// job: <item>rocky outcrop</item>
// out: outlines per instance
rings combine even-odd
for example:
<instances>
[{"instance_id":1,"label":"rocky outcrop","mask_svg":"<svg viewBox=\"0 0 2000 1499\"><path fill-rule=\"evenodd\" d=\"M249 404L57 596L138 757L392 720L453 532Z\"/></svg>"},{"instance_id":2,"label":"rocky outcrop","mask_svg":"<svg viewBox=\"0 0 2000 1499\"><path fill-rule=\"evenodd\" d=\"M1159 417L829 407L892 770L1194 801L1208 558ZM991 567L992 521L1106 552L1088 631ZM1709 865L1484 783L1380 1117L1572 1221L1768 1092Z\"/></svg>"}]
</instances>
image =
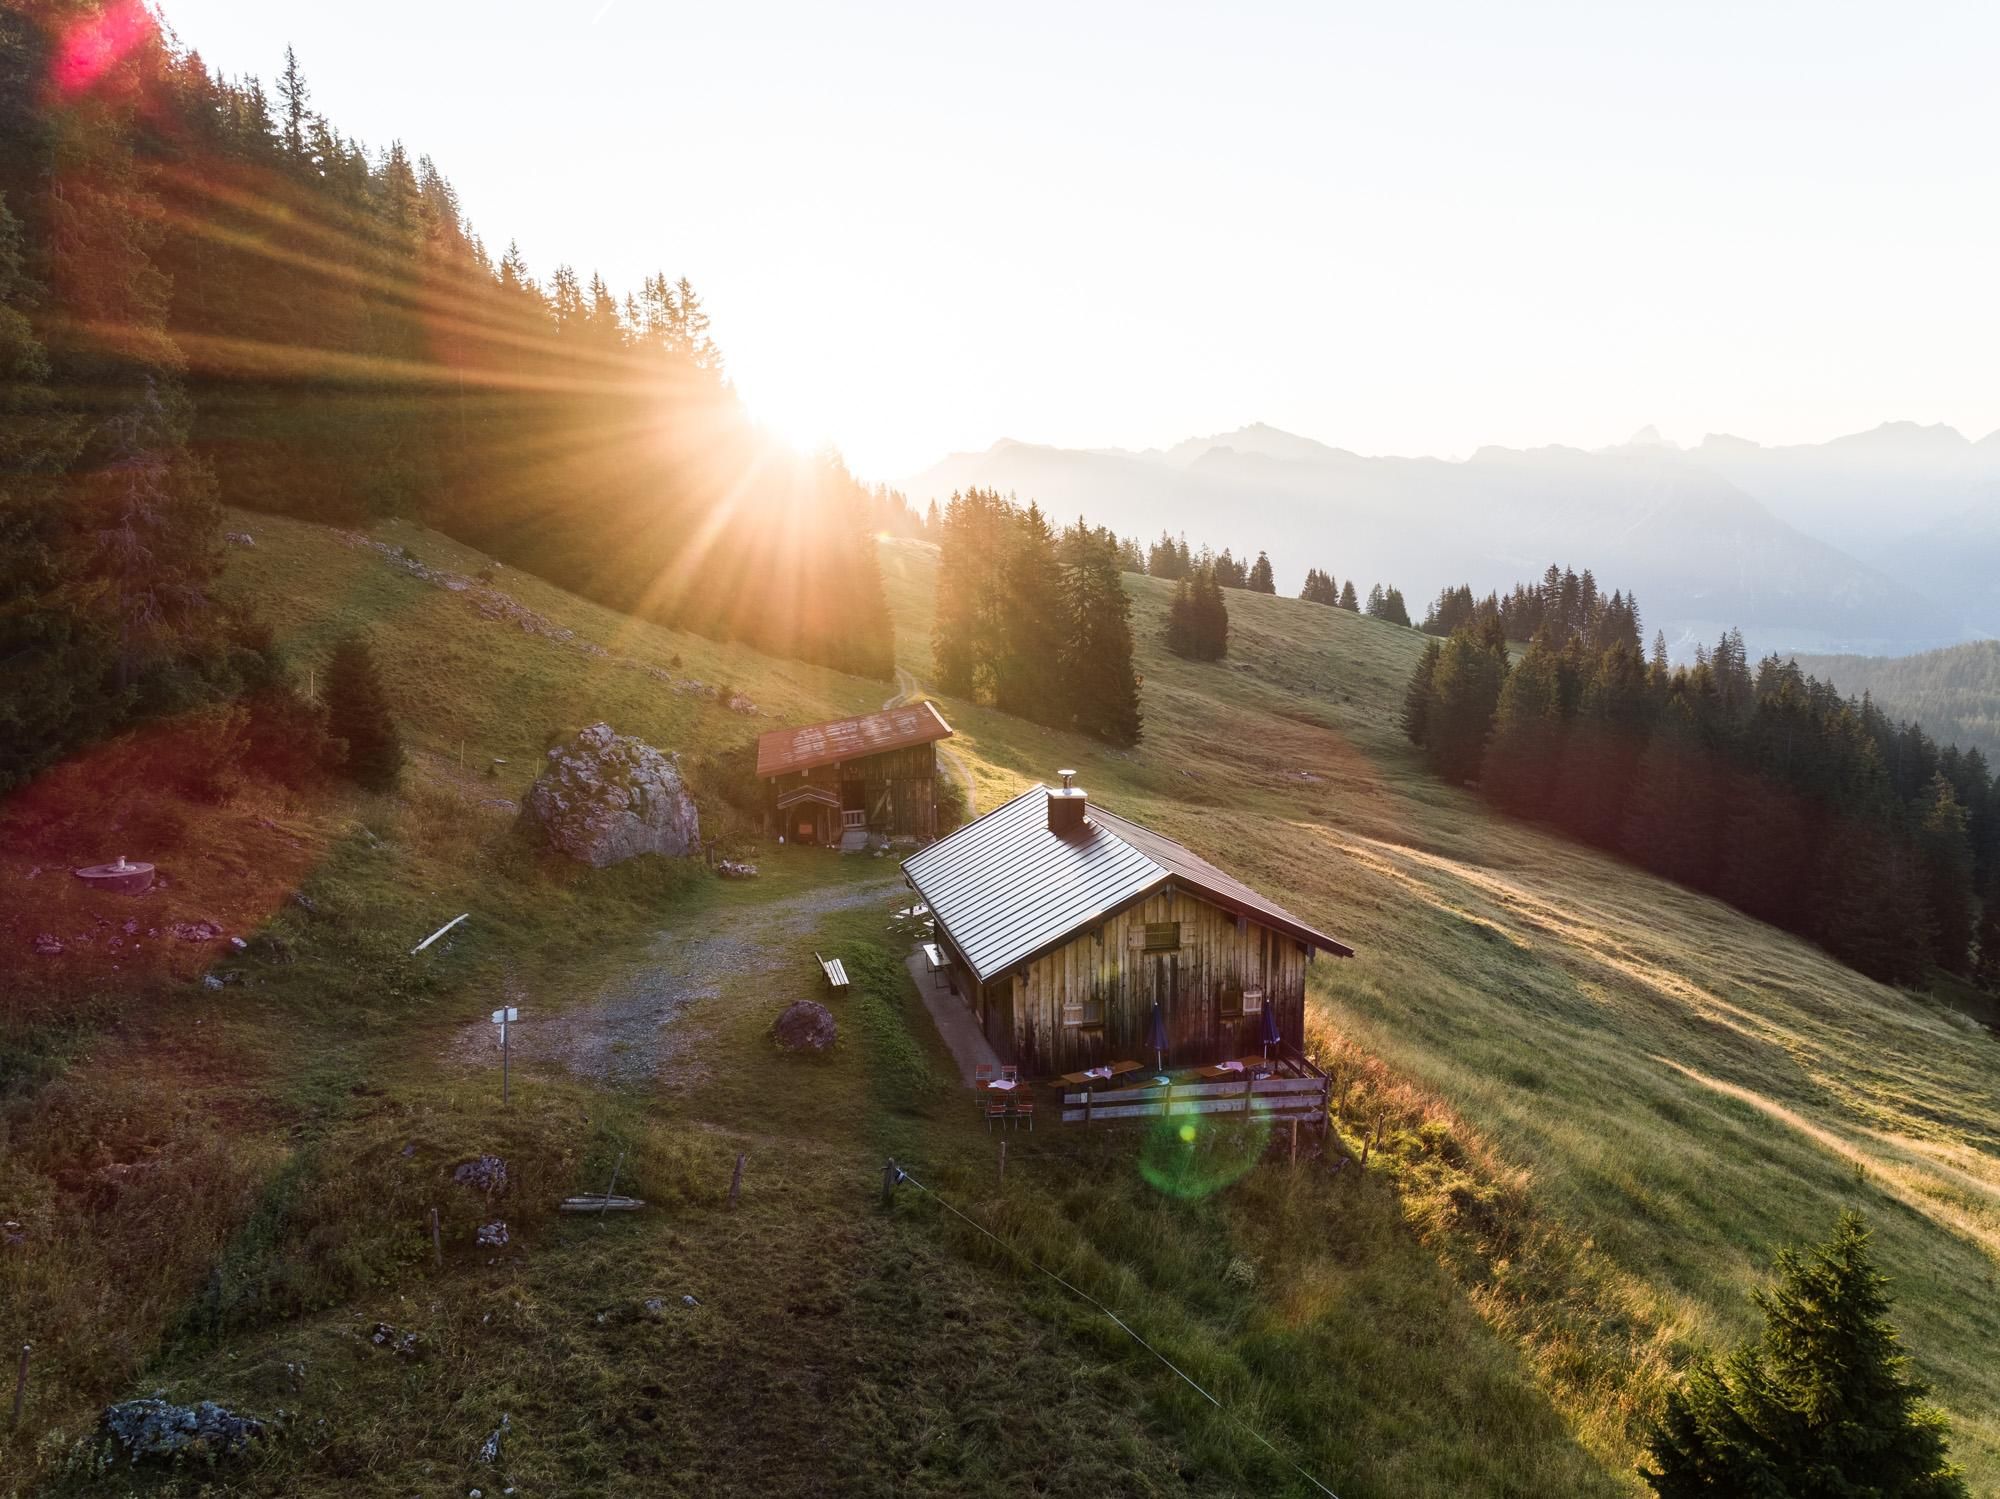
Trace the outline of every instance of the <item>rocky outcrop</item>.
<instances>
[{"instance_id":1,"label":"rocky outcrop","mask_svg":"<svg viewBox=\"0 0 2000 1499\"><path fill-rule=\"evenodd\" d=\"M811 1000L799 1000L787 1007L774 1022L771 1032L779 1046L790 1051L816 1055L829 1051L835 1043L837 1032L834 1016L825 1006Z\"/></svg>"},{"instance_id":2,"label":"rocky outcrop","mask_svg":"<svg viewBox=\"0 0 2000 1499\"><path fill-rule=\"evenodd\" d=\"M102 1430L121 1454L134 1463L147 1458L224 1457L237 1455L266 1433L266 1422L233 1412L209 1400L183 1406L155 1398L131 1400L107 1408L102 1415Z\"/></svg>"},{"instance_id":3,"label":"rocky outcrop","mask_svg":"<svg viewBox=\"0 0 2000 1499\"><path fill-rule=\"evenodd\" d=\"M597 869L645 854L681 857L700 848L698 812L672 759L636 738L617 735L608 725L599 722L548 751L548 764L527 794L522 816L533 820L553 847Z\"/></svg>"}]
</instances>

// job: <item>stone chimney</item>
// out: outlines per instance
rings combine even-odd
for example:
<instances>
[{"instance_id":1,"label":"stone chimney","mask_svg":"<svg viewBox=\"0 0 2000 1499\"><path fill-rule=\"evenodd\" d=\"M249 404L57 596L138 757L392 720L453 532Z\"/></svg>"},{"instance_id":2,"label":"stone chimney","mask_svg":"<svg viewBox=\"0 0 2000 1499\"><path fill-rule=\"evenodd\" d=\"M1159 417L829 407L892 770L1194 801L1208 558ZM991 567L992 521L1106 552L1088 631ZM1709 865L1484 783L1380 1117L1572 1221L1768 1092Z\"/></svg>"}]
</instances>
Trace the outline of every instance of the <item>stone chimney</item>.
<instances>
[{"instance_id":1,"label":"stone chimney","mask_svg":"<svg viewBox=\"0 0 2000 1499\"><path fill-rule=\"evenodd\" d=\"M1072 769L1065 769L1059 772L1063 785L1058 789L1049 789L1046 794L1048 826L1050 831L1059 835L1079 831L1086 825L1087 799L1084 789L1074 786L1076 772Z\"/></svg>"}]
</instances>

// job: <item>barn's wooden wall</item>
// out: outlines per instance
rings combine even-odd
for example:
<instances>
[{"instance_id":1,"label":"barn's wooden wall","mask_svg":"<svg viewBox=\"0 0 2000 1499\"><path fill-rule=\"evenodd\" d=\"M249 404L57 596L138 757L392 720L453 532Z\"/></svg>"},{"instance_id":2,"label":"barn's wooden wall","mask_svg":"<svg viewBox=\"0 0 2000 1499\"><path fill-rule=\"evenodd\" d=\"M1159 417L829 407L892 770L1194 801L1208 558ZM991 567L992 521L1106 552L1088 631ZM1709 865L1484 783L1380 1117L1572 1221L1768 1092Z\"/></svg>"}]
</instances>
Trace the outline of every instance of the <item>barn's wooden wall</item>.
<instances>
[{"instance_id":1,"label":"barn's wooden wall","mask_svg":"<svg viewBox=\"0 0 2000 1499\"><path fill-rule=\"evenodd\" d=\"M1146 1038L1156 997L1167 1019L1169 1066L1187 1066L1261 1051L1261 1015L1225 1020L1222 1015L1223 989L1229 985L1264 989L1264 1003L1275 1008L1285 1047L1297 1047L1302 1032L1306 951L1295 939L1249 921L1240 926L1236 915L1184 892L1153 896L1028 965L1025 976L1001 976L987 986L984 1009L989 1040L1033 1075L1057 1073L1120 1059L1153 1060ZM1137 944L1147 923L1180 922L1181 947L1174 953L1146 954ZM1072 994L1102 1001L1102 1029L1064 1025L1065 1003Z\"/></svg>"},{"instance_id":2,"label":"barn's wooden wall","mask_svg":"<svg viewBox=\"0 0 2000 1499\"><path fill-rule=\"evenodd\" d=\"M767 827L783 831L785 821L776 811L776 799L802 785L817 785L839 794L844 784L861 784L869 830L893 836L934 837L936 826L936 746L926 743L774 778L768 783ZM832 820L836 831L841 823L836 812Z\"/></svg>"}]
</instances>

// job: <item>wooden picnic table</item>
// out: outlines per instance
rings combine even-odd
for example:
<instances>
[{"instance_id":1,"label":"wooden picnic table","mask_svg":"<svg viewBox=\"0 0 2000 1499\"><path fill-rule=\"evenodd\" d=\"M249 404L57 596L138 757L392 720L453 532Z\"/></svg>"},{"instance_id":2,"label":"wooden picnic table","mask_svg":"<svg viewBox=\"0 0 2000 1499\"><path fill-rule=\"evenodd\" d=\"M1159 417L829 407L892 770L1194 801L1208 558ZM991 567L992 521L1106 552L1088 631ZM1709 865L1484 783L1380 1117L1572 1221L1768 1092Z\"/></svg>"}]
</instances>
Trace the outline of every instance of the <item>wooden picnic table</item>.
<instances>
[{"instance_id":1,"label":"wooden picnic table","mask_svg":"<svg viewBox=\"0 0 2000 1499\"><path fill-rule=\"evenodd\" d=\"M1112 1077L1091 1076L1085 1071L1078 1071L1062 1074L1059 1080L1066 1085L1074 1087L1086 1087L1094 1084L1110 1082L1133 1072L1141 1070L1142 1064L1136 1061L1123 1060L1108 1064Z\"/></svg>"},{"instance_id":2,"label":"wooden picnic table","mask_svg":"<svg viewBox=\"0 0 2000 1499\"><path fill-rule=\"evenodd\" d=\"M1234 1060L1234 1064L1220 1063L1196 1069L1196 1075L1206 1080L1224 1080L1251 1075L1256 1069L1273 1068L1263 1056L1248 1056Z\"/></svg>"}]
</instances>

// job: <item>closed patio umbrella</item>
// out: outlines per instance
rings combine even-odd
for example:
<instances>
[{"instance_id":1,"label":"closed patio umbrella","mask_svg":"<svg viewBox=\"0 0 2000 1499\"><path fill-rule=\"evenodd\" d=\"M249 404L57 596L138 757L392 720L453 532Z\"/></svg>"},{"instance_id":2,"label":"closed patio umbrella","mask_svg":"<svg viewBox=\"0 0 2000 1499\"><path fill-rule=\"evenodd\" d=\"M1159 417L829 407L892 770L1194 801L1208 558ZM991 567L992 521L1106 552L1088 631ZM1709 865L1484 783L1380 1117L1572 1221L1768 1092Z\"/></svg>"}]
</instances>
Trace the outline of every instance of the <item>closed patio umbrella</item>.
<instances>
[{"instance_id":1,"label":"closed patio umbrella","mask_svg":"<svg viewBox=\"0 0 2000 1499\"><path fill-rule=\"evenodd\" d=\"M1163 1067L1163 1054L1168 1045L1167 1029L1163 1012L1157 1000L1153 1004L1148 1036L1148 1044L1156 1050L1156 1071Z\"/></svg>"},{"instance_id":2,"label":"closed patio umbrella","mask_svg":"<svg viewBox=\"0 0 2000 1499\"><path fill-rule=\"evenodd\" d=\"M1266 1059L1268 1060L1270 1047L1281 1044L1281 1035L1274 1008L1267 1003L1262 1010L1262 1040Z\"/></svg>"}]
</instances>

